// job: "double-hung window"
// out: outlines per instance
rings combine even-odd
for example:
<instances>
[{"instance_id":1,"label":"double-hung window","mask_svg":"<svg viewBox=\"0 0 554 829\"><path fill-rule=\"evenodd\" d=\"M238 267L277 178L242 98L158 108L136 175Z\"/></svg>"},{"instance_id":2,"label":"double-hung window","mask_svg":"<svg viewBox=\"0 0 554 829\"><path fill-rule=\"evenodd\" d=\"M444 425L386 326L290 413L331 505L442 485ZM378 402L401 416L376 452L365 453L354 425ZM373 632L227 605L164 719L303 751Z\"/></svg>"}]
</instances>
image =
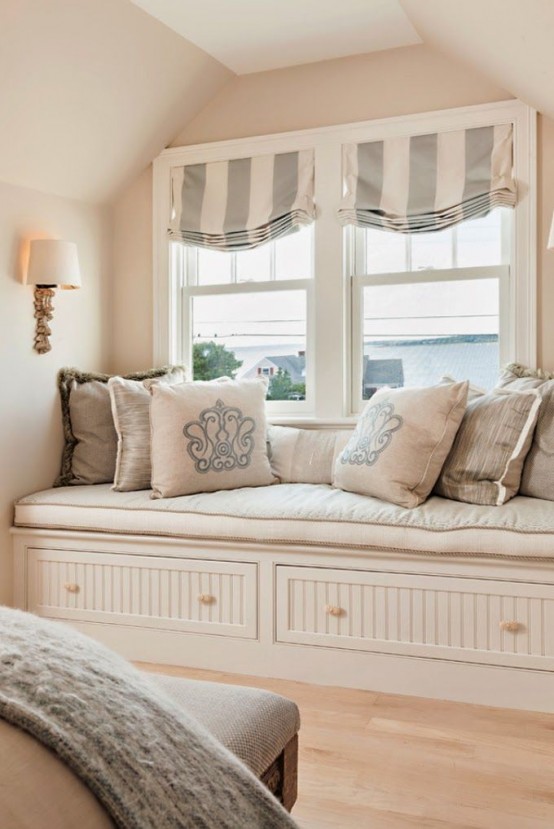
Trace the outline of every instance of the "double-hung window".
<instances>
[{"instance_id":1,"label":"double-hung window","mask_svg":"<svg viewBox=\"0 0 554 829\"><path fill-rule=\"evenodd\" d=\"M509 332L502 329L508 318L501 311L509 303L511 242L513 230L512 210L497 208L484 217L466 221L435 233L401 234L363 228L352 229L352 327L353 403L356 410L381 387L430 386L444 376L465 379L484 389L490 389L497 380L499 365L509 359Z\"/></svg>"},{"instance_id":2,"label":"double-hung window","mask_svg":"<svg viewBox=\"0 0 554 829\"><path fill-rule=\"evenodd\" d=\"M501 365L514 360L533 366L536 358L536 215L535 112L517 100L490 105L167 150L156 160L154 182L154 362L185 363L190 379L210 379L217 376L260 377L267 379L269 416L287 422L311 420L313 425L347 423L379 387L434 384L445 374L491 389ZM484 140L492 127L496 134L487 158L498 186L471 193L475 176L482 180L483 163L473 151L471 135L482 128ZM363 147L375 180L361 183ZM449 137L454 133L457 163L449 164ZM175 218L173 207L181 199L181 215ZM371 189L378 190L377 202L372 202ZM449 202L450 191L461 197ZM356 200L361 188L365 201Z\"/></svg>"},{"instance_id":3,"label":"double-hung window","mask_svg":"<svg viewBox=\"0 0 554 829\"><path fill-rule=\"evenodd\" d=\"M172 268L180 288L180 331L182 359L191 367L193 380L208 380L225 375L241 378L267 377L268 381L268 402L270 411L298 412L312 407L313 384L310 375L311 349L309 323L313 278L313 226L308 226L255 249L236 252L212 250L172 242Z\"/></svg>"}]
</instances>

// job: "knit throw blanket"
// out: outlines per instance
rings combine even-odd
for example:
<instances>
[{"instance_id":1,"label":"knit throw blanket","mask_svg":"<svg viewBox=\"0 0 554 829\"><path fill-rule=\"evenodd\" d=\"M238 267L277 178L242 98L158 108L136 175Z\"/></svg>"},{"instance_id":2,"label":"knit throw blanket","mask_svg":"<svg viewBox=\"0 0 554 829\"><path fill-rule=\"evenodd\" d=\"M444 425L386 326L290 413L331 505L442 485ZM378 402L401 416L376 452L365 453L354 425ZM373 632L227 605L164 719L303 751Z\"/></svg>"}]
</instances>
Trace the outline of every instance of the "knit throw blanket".
<instances>
[{"instance_id":1,"label":"knit throw blanket","mask_svg":"<svg viewBox=\"0 0 554 829\"><path fill-rule=\"evenodd\" d=\"M295 823L250 771L201 726L180 709L137 670L109 650L68 627L15 610L0 607L0 717L26 731L54 752L94 793L117 826L126 829L251 829L293 829Z\"/></svg>"}]
</instances>

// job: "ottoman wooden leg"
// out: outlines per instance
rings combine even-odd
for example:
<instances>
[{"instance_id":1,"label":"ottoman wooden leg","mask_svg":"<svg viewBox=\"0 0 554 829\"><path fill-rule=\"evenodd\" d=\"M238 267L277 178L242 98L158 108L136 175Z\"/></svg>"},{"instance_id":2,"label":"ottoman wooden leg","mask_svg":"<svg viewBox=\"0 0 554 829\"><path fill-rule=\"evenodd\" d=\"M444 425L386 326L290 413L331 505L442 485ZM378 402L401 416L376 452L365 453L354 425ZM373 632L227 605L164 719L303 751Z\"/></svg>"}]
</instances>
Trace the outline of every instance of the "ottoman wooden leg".
<instances>
[{"instance_id":1,"label":"ottoman wooden leg","mask_svg":"<svg viewBox=\"0 0 554 829\"><path fill-rule=\"evenodd\" d=\"M298 735L295 735L287 744L281 753L261 777L261 780L278 800L283 804L284 808L290 812L297 798L298 756Z\"/></svg>"}]
</instances>

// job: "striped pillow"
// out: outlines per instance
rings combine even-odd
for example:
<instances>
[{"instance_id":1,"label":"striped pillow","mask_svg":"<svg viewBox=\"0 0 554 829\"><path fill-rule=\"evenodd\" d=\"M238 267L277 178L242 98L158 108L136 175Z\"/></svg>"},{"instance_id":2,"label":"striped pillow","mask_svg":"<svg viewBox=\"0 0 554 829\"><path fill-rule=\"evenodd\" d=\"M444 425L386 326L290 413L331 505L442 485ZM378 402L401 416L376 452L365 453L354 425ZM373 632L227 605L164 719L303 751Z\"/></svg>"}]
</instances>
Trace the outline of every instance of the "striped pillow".
<instances>
[{"instance_id":1,"label":"striped pillow","mask_svg":"<svg viewBox=\"0 0 554 829\"><path fill-rule=\"evenodd\" d=\"M117 436L117 453L113 489L117 491L132 491L150 489L151 485L150 420L151 395L149 390L152 384L160 382L168 385L172 385L184 382L185 376L183 367L173 367L162 377L143 381L131 380L121 377L112 377L108 383L113 419Z\"/></svg>"},{"instance_id":2,"label":"striped pillow","mask_svg":"<svg viewBox=\"0 0 554 829\"><path fill-rule=\"evenodd\" d=\"M502 371L497 387L512 391L516 390L520 391L536 389L542 398L542 403L531 448L526 458L521 481L520 494L531 497L554 501L554 373L538 369L529 369L519 364L511 364Z\"/></svg>"},{"instance_id":3,"label":"striped pillow","mask_svg":"<svg viewBox=\"0 0 554 829\"><path fill-rule=\"evenodd\" d=\"M491 393L478 398L469 403L460 427L435 488L436 494L455 500L482 505L503 505L518 492L524 463L531 444L541 402L538 391L512 392L496 389Z\"/></svg>"},{"instance_id":4,"label":"striped pillow","mask_svg":"<svg viewBox=\"0 0 554 829\"><path fill-rule=\"evenodd\" d=\"M299 429L291 427L268 426L269 455L271 467L274 474L283 483L298 483L331 484L333 477L333 468L337 456L344 448L350 439L354 430Z\"/></svg>"}]
</instances>

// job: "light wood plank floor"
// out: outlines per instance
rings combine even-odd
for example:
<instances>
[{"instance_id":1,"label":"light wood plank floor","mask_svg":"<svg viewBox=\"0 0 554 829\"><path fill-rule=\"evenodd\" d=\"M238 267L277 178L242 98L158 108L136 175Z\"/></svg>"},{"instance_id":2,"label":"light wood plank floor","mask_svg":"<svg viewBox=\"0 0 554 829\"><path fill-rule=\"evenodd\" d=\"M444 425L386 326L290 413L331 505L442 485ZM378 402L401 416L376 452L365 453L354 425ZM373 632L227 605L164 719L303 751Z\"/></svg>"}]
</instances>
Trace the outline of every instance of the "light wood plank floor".
<instances>
[{"instance_id":1,"label":"light wood plank floor","mask_svg":"<svg viewBox=\"0 0 554 829\"><path fill-rule=\"evenodd\" d=\"M295 699L301 711L299 799L292 813L302 829L458 829L554 829L554 715L520 712L431 700L188 669L141 664L141 668L175 675L264 688Z\"/></svg>"}]
</instances>

